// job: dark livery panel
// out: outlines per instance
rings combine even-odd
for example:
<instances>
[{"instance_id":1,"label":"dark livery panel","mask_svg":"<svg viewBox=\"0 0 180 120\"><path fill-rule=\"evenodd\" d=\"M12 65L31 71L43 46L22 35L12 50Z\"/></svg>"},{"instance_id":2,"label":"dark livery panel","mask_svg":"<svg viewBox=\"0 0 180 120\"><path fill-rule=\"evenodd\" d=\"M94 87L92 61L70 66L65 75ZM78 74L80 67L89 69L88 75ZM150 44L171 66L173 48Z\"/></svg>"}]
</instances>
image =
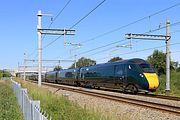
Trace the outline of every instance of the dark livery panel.
<instances>
[{"instance_id":1,"label":"dark livery panel","mask_svg":"<svg viewBox=\"0 0 180 120\"><path fill-rule=\"evenodd\" d=\"M55 71L50 71L52 72L47 72L45 75L45 81L48 82L58 83L57 78L57 72Z\"/></svg>"},{"instance_id":2,"label":"dark livery panel","mask_svg":"<svg viewBox=\"0 0 180 120\"><path fill-rule=\"evenodd\" d=\"M85 85L88 85L96 87L100 87L104 86L105 87L109 87L113 85L114 83L114 66L110 64L107 64L103 65L98 65L86 67L81 68L80 71L80 77L79 81L82 83L84 82Z\"/></svg>"},{"instance_id":3,"label":"dark livery panel","mask_svg":"<svg viewBox=\"0 0 180 120\"><path fill-rule=\"evenodd\" d=\"M101 87L106 87L115 89L119 89L125 92L129 92L136 93L140 91L149 92L149 91L153 92L154 91L158 88L159 84L158 77L155 72L151 65L144 60L136 58L136 59L125 60L114 62L102 64L97 64L97 65L81 67L81 68L63 70L50 72L46 73L45 78L47 82L53 82L58 83L69 84L78 86L82 86Z\"/></svg>"},{"instance_id":4,"label":"dark livery panel","mask_svg":"<svg viewBox=\"0 0 180 120\"><path fill-rule=\"evenodd\" d=\"M36 72L32 73L30 73L32 74L28 76L28 78L29 80L38 81L38 73ZM44 83L45 79L45 74L42 74L41 77L41 78Z\"/></svg>"},{"instance_id":5,"label":"dark livery panel","mask_svg":"<svg viewBox=\"0 0 180 120\"><path fill-rule=\"evenodd\" d=\"M75 68L77 69L69 69L57 71L57 80L59 83L70 84L74 85L77 81L78 80L79 68Z\"/></svg>"}]
</instances>

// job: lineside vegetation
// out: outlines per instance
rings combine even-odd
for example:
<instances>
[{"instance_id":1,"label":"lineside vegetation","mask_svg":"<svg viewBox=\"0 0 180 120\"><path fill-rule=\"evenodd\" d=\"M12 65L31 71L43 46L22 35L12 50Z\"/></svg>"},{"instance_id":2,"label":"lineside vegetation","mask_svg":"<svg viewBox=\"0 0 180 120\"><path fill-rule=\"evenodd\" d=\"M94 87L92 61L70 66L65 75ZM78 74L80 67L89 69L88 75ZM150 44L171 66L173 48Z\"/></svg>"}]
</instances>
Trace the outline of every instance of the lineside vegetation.
<instances>
[{"instance_id":1,"label":"lineside vegetation","mask_svg":"<svg viewBox=\"0 0 180 120\"><path fill-rule=\"evenodd\" d=\"M53 93L45 89L41 88L40 89L37 85L27 84L28 83L21 81L23 80L19 80L15 79L22 84L22 86L28 89L28 93L32 98L34 100L40 100L40 105L42 109L43 110L51 116L53 120L111 120L112 118L106 115L106 116L96 110L92 110L85 107L84 108L80 107L77 103L72 102L65 97L53 94Z\"/></svg>"},{"instance_id":2,"label":"lineside vegetation","mask_svg":"<svg viewBox=\"0 0 180 120\"><path fill-rule=\"evenodd\" d=\"M0 70L0 78L3 77L11 77L12 76L9 72L2 70Z\"/></svg>"},{"instance_id":3,"label":"lineside vegetation","mask_svg":"<svg viewBox=\"0 0 180 120\"><path fill-rule=\"evenodd\" d=\"M170 82L170 95L180 97L180 77L179 79L180 75L180 72L172 71L170 74L170 79L171 77ZM158 89L157 90L156 94L165 94L166 82L166 75L164 74L159 76L160 85Z\"/></svg>"},{"instance_id":4,"label":"lineside vegetation","mask_svg":"<svg viewBox=\"0 0 180 120\"><path fill-rule=\"evenodd\" d=\"M20 109L20 107L17 102L16 97L11 87L10 81L0 81L0 120L23 120L23 115Z\"/></svg>"}]
</instances>

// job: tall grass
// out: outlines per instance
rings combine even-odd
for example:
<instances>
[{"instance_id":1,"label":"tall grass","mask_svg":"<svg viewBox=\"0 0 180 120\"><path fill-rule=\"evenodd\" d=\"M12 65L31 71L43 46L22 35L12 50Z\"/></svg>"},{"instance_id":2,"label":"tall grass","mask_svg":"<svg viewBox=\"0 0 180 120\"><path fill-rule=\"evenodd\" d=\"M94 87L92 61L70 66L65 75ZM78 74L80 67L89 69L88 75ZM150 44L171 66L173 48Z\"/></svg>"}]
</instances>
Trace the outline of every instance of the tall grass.
<instances>
[{"instance_id":1,"label":"tall grass","mask_svg":"<svg viewBox=\"0 0 180 120\"><path fill-rule=\"evenodd\" d=\"M19 106L17 102L16 97L11 87L10 81L0 81L0 120L23 120L23 116Z\"/></svg>"},{"instance_id":2,"label":"tall grass","mask_svg":"<svg viewBox=\"0 0 180 120\"><path fill-rule=\"evenodd\" d=\"M27 82L20 81L18 80L22 85L23 87L27 88L30 96L35 100L40 100L41 102L41 108L47 112L45 113L47 113L51 116L53 120L111 120L112 118L108 116L104 117L106 116L103 115L98 111L87 109L86 107L84 108L81 107L77 104L68 100L67 98L62 96L56 95L45 89L41 88L40 89L37 85L27 84Z\"/></svg>"},{"instance_id":3,"label":"tall grass","mask_svg":"<svg viewBox=\"0 0 180 120\"><path fill-rule=\"evenodd\" d=\"M170 95L175 96L179 96L180 98L180 72L178 72L172 71L170 75ZM162 75L160 76L159 77L160 85L158 89L157 90L156 94L165 94L166 84L166 75Z\"/></svg>"}]
</instances>

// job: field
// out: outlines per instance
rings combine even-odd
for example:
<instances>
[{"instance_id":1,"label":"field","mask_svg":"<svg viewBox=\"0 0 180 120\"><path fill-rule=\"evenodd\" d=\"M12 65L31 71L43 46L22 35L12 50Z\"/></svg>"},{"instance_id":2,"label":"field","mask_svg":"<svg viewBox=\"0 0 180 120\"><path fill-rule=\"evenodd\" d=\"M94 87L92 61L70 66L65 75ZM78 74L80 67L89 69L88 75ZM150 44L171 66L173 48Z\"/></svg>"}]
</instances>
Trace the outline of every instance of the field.
<instances>
[{"instance_id":1,"label":"field","mask_svg":"<svg viewBox=\"0 0 180 120\"><path fill-rule=\"evenodd\" d=\"M29 95L35 100L40 100L41 102L41 106L42 110L49 114L48 115L52 116L52 119L55 120L111 120L112 118L106 115L106 117L99 112L100 111L91 110L87 108L83 108L81 107L77 104L70 101L66 98L61 96L58 96L45 89L41 88L38 88L36 85L28 84L27 83L22 81L23 80L16 80L21 83L23 87L27 88L28 90Z\"/></svg>"},{"instance_id":2,"label":"field","mask_svg":"<svg viewBox=\"0 0 180 120\"><path fill-rule=\"evenodd\" d=\"M23 120L23 116L22 114L19 106L16 99L15 94L14 94L12 89L10 85L11 85L10 82L11 81L0 81L0 120Z\"/></svg>"},{"instance_id":3,"label":"field","mask_svg":"<svg viewBox=\"0 0 180 120\"><path fill-rule=\"evenodd\" d=\"M180 97L180 72L173 72L175 71L171 72L170 77L171 75L170 80L170 95L175 96L176 96ZM166 75L161 75L160 77L159 75L160 84L159 88L157 90L156 94L165 94L166 82Z\"/></svg>"}]
</instances>

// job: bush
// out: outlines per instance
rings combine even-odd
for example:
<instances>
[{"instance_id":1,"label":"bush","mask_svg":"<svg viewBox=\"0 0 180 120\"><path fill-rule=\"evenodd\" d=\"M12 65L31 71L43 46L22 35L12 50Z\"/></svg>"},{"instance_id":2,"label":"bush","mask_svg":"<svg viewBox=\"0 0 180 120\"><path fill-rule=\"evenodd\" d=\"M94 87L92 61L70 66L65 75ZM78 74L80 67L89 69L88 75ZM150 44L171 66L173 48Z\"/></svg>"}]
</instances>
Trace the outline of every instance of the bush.
<instances>
[{"instance_id":1,"label":"bush","mask_svg":"<svg viewBox=\"0 0 180 120\"><path fill-rule=\"evenodd\" d=\"M170 79L170 95L176 96L180 96L180 84L179 80L180 72L178 72L172 71L170 75L171 76ZM159 77L160 85L158 89L157 90L156 94L165 94L166 84L166 75L162 75L160 76Z\"/></svg>"},{"instance_id":2,"label":"bush","mask_svg":"<svg viewBox=\"0 0 180 120\"><path fill-rule=\"evenodd\" d=\"M0 77L11 77L12 76L9 72L2 70L0 70Z\"/></svg>"},{"instance_id":3,"label":"bush","mask_svg":"<svg viewBox=\"0 0 180 120\"><path fill-rule=\"evenodd\" d=\"M176 70L176 72L180 72L180 68L179 66Z\"/></svg>"}]
</instances>

